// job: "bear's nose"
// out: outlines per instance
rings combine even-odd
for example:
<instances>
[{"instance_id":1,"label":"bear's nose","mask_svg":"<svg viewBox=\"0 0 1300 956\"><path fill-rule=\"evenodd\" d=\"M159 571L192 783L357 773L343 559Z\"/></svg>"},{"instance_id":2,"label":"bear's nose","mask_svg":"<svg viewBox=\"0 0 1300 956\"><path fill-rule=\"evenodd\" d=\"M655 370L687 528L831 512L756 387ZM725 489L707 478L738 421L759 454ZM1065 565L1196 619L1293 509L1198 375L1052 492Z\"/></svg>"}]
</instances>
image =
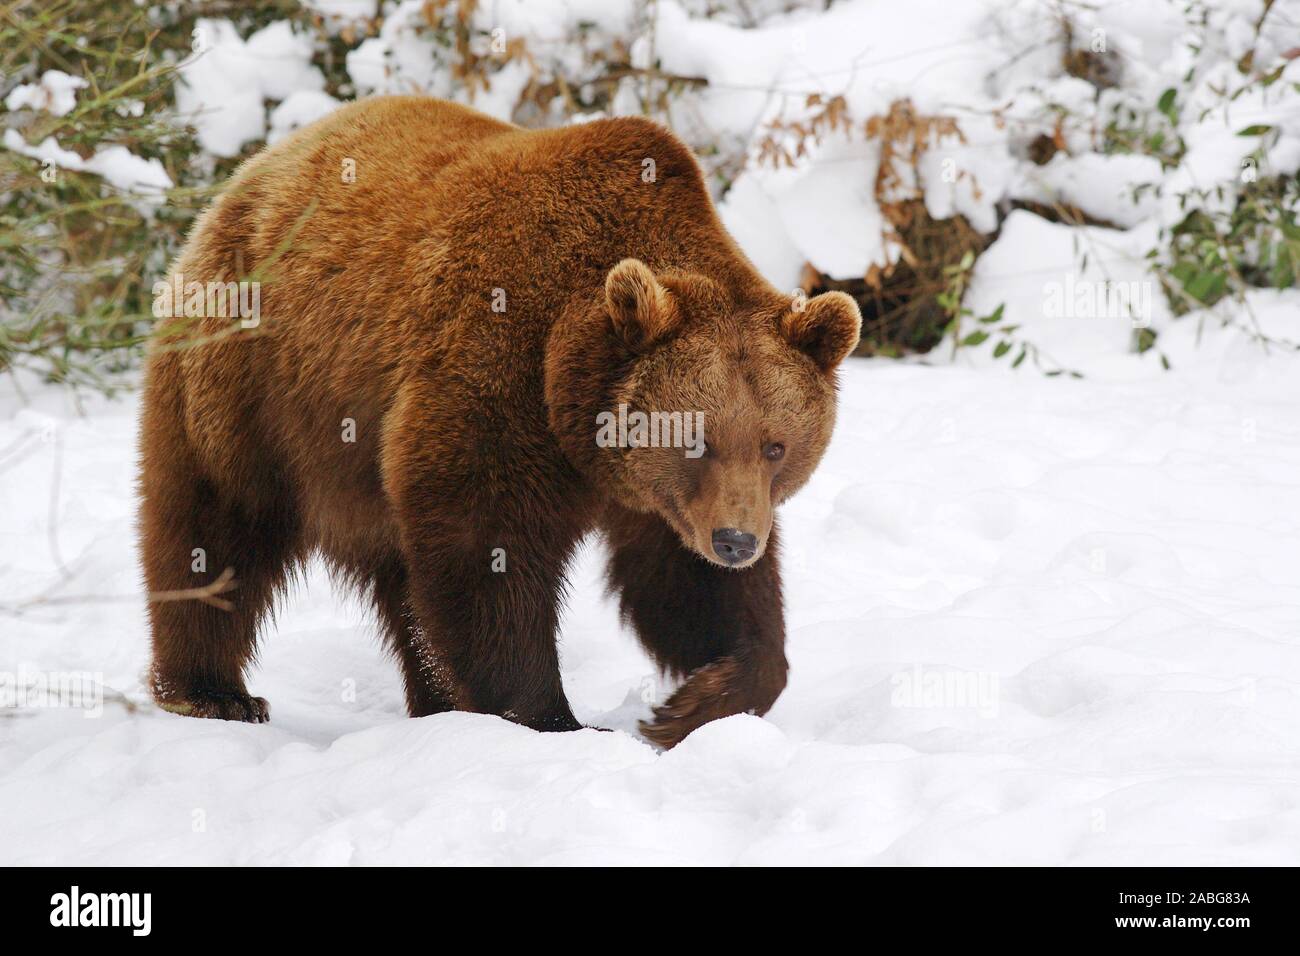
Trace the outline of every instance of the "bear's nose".
<instances>
[{"instance_id":1,"label":"bear's nose","mask_svg":"<svg viewBox=\"0 0 1300 956\"><path fill-rule=\"evenodd\" d=\"M730 565L739 564L753 557L757 549L757 536L732 528L723 528L712 531L712 543L714 551L721 560Z\"/></svg>"}]
</instances>

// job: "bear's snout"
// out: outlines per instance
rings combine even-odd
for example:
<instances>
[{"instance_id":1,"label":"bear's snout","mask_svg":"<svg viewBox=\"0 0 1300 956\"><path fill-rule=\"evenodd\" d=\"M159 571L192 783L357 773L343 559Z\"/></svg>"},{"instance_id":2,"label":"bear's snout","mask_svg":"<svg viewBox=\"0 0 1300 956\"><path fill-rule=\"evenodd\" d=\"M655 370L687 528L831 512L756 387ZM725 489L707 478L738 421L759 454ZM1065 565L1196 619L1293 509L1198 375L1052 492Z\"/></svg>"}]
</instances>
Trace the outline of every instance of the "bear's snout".
<instances>
[{"instance_id":1,"label":"bear's snout","mask_svg":"<svg viewBox=\"0 0 1300 956\"><path fill-rule=\"evenodd\" d=\"M712 531L712 545L714 553L727 565L739 565L752 559L757 552L758 540L754 534L743 532L734 528L723 528Z\"/></svg>"}]
</instances>

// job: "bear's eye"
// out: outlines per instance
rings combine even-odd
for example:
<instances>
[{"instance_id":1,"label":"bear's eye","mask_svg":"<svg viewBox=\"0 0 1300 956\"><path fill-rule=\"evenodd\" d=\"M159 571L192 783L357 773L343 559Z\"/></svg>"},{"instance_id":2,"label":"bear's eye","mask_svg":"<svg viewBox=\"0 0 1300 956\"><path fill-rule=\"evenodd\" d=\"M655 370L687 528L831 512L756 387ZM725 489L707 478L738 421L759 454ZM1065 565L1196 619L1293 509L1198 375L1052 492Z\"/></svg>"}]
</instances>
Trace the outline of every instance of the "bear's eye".
<instances>
[{"instance_id":1,"label":"bear's eye","mask_svg":"<svg viewBox=\"0 0 1300 956\"><path fill-rule=\"evenodd\" d=\"M780 461L784 456L786 447L782 444L773 442L766 445L763 450L764 457L769 460L774 461Z\"/></svg>"}]
</instances>

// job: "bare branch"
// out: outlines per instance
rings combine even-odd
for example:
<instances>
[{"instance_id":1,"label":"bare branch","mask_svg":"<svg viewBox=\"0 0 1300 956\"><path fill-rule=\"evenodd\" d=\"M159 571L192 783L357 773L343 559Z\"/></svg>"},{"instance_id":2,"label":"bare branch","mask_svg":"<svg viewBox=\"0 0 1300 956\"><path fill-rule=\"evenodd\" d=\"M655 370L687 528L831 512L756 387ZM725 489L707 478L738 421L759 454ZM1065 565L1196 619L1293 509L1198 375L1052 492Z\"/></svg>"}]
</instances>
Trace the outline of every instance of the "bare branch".
<instances>
[{"instance_id":1,"label":"bare branch","mask_svg":"<svg viewBox=\"0 0 1300 956\"><path fill-rule=\"evenodd\" d=\"M149 603L196 600L227 612L235 610L233 603L220 596L235 589L237 585L233 568L227 567L215 580L206 585L177 590L150 592L144 596ZM63 595L53 596L43 595L10 605L0 605L0 612L16 615L20 615L30 608L48 606L90 603L114 603L137 600L137 595Z\"/></svg>"}]
</instances>

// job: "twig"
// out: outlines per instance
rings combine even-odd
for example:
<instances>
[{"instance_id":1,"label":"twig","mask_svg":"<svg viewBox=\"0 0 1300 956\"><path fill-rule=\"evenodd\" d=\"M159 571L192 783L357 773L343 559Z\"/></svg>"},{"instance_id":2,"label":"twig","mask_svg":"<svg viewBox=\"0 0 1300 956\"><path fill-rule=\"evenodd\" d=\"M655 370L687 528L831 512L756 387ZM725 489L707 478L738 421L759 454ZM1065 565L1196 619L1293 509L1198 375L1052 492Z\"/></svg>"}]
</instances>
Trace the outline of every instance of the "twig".
<instances>
[{"instance_id":1,"label":"twig","mask_svg":"<svg viewBox=\"0 0 1300 956\"><path fill-rule=\"evenodd\" d=\"M196 600L224 611L232 612L235 604L219 596L237 588L233 568L227 567L215 580L206 585L190 588L146 593L147 602L156 603L189 600ZM136 595L89 595L38 596L10 605L0 605L0 612L18 616L32 607L90 603L112 603L136 600Z\"/></svg>"}]
</instances>

